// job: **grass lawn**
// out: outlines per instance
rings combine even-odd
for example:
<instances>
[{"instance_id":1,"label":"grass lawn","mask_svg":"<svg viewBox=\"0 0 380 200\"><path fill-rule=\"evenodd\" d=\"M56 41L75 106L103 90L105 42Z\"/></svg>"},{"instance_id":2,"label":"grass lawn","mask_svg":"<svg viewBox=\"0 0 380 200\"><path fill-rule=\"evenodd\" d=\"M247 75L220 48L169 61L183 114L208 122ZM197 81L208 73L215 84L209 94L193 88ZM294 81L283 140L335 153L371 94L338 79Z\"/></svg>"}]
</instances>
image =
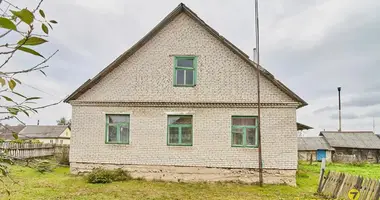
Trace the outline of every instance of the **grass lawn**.
<instances>
[{"instance_id":1,"label":"grass lawn","mask_svg":"<svg viewBox=\"0 0 380 200\"><path fill-rule=\"evenodd\" d=\"M255 185L245 185L230 183L171 183L167 182L135 180L124 182L116 182L108 184L89 184L84 181L82 177L73 176L69 174L69 168L65 167L56 168L52 173L41 174L30 168L18 166L12 166L11 171L12 177L17 183L11 186L11 196L2 198L7 199L98 199L200 199L273 199L318 199L313 195L317 187L319 168L319 164L307 165L305 162L299 165L299 172L297 176L297 181L298 187L294 187L282 185L267 185L261 188ZM362 167L357 167L338 164L329 164L328 169L336 171L348 172L354 174L358 174L370 177L380 177L380 165L366 165Z\"/></svg>"}]
</instances>

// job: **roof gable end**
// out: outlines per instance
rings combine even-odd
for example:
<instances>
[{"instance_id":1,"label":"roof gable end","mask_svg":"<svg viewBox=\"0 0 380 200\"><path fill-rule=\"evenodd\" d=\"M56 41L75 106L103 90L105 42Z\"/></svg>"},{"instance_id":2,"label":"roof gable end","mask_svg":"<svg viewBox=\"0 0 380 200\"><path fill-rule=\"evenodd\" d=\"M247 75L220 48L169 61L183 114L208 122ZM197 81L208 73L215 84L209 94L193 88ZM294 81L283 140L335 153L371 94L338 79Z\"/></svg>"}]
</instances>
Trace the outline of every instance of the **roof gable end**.
<instances>
[{"instance_id":1,"label":"roof gable end","mask_svg":"<svg viewBox=\"0 0 380 200\"><path fill-rule=\"evenodd\" d=\"M160 31L169 23L180 14L184 13L198 23L217 39L222 42L225 46L251 66L256 68L257 66L261 71L263 76L265 77L283 92L287 95L294 100L299 103L299 107L307 106L307 103L279 81L270 73L266 70L249 59L249 56L242 51L222 36L216 31L208 25L201 19L190 9L182 3L181 3L170 13L157 25L146 35L128 50L122 54L93 78L88 80L63 101L67 103L72 100L76 99L88 90L90 89L109 73L132 55L143 46Z\"/></svg>"}]
</instances>

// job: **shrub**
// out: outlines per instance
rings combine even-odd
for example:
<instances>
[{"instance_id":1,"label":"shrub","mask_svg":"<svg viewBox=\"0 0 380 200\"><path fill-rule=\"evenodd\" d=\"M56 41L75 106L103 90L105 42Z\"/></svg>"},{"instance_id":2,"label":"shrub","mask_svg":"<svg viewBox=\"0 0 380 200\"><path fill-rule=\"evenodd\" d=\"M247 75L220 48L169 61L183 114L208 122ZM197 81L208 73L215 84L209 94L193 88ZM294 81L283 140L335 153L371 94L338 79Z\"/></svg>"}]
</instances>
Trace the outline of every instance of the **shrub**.
<instances>
[{"instance_id":1,"label":"shrub","mask_svg":"<svg viewBox=\"0 0 380 200\"><path fill-rule=\"evenodd\" d=\"M111 170L107 170L100 168L94 168L92 172L88 174L86 178L88 183L111 183L114 175L112 171Z\"/></svg>"},{"instance_id":2,"label":"shrub","mask_svg":"<svg viewBox=\"0 0 380 200\"><path fill-rule=\"evenodd\" d=\"M35 167L36 170L41 173L52 172L54 167L52 165L49 161L42 161L38 163L37 164Z\"/></svg>"},{"instance_id":3,"label":"shrub","mask_svg":"<svg viewBox=\"0 0 380 200\"><path fill-rule=\"evenodd\" d=\"M120 169L112 170L108 170L101 168L96 168L86 176L86 179L88 183L110 183L114 181L124 181L131 180L132 178L129 173L128 171Z\"/></svg>"},{"instance_id":4,"label":"shrub","mask_svg":"<svg viewBox=\"0 0 380 200\"><path fill-rule=\"evenodd\" d=\"M6 141L4 139L0 138L0 143L4 143Z\"/></svg>"},{"instance_id":5,"label":"shrub","mask_svg":"<svg viewBox=\"0 0 380 200\"><path fill-rule=\"evenodd\" d=\"M30 142L30 143L35 144L42 144L42 142L40 140L36 139L32 139Z\"/></svg>"},{"instance_id":6,"label":"shrub","mask_svg":"<svg viewBox=\"0 0 380 200\"><path fill-rule=\"evenodd\" d=\"M64 146L62 147L62 151L61 153L57 155L57 160L59 164L64 165L69 165L69 148L68 146Z\"/></svg>"},{"instance_id":7,"label":"shrub","mask_svg":"<svg viewBox=\"0 0 380 200\"><path fill-rule=\"evenodd\" d=\"M132 178L129 172L125 170L123 170L119 168L120 169L113 170L113 181L124 181L131 180Z\"/></svg>"}]
</instances>

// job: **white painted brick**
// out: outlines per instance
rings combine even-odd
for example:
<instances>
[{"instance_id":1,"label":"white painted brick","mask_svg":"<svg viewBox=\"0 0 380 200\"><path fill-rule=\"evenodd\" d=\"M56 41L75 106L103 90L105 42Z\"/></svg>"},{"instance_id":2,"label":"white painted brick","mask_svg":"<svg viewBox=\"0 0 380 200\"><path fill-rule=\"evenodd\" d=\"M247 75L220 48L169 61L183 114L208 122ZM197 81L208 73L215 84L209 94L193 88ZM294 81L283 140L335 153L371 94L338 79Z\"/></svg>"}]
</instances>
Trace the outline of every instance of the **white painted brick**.
<instances>
[{"instance_id":1,"label":"white painted brick","mask_svg":"<svg viewBox=\"0 0 380 200\"><path fill-rule=\"evenodd\" d=\"M129 107L108 107L84 106L74 105L72 113L72 130L70 159L71 163L99 163L153 165L201 166L214 167L249 168L258 168L257 149L231 147L231 115L256 115L257 108L229 108ZM256 71L186 15L181 14L144 46L127 60L101 80L98 84L77 99L81 101L113 102L117 101L128 102L220 102L253 103L257 102L256 77ZM264 167L276 169L297 169L296 112L296 107L292 108L262 108L262 140ZM166 145L167 138L167 112L193 112L193 127L194 131L193 146L189 147L174 147ZM131 133L129 145L115 145L105 144L105 112L131 112ZM198 70L197 85L193 87L173 87L173 55L190 55L198 55ZM267 103L295 102L263 77L261 84L261 101Z\"/></svg>"}]
</instances>

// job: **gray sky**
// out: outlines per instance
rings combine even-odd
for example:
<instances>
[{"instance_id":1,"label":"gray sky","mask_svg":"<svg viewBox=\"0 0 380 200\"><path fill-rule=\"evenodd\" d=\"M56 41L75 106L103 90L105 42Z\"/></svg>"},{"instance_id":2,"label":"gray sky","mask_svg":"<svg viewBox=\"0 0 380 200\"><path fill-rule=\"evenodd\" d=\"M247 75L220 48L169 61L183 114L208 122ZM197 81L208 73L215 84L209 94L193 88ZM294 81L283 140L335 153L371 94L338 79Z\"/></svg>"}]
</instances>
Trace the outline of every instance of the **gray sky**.
<instances>
[{"instance_id":1,"label":"gray sky","mask_svg":"<svg viewBox=\"0 0 380 200\"><path fill-rule=\"evenodd\" d=\"M316 128L308 134L315 134L321 130L337 130L337 86L342 86L343 116L343 130L372 130L374 116L380 131L380 69L378 65L380 61L380 11L380 0L292 0L260 0L261 62L264 67L291 89L308 102L309 106L298 110L298 121ZM45 55L57 49L61 50L49 63L51 67L46 71L48 77L35 73L24 76L22 90L28 93L44 97L42 103L58 101L72 92L87 79L91 78L142 37L182 1L176 0L155 1L137 0L67 0L63 1L45 0L42 7L49 18L56 19L59 23L51 33L50 43L40 48ZM237 0L233 1L221 0L182 0L207 23L249 55L252 55L252 49L255 44L254 31L254 0ZM43 110L30 118L22 118L28 123L36 123L38 118L42 124L54 124L56 119L62 116L70 117L71 109L69 105L63 104ZM12 66L18 66L22 63L29 62L29 58L21 55L14 59ZM34 5L38 1L14 0L16 5Z\"/></svg>"}]
</instances>

